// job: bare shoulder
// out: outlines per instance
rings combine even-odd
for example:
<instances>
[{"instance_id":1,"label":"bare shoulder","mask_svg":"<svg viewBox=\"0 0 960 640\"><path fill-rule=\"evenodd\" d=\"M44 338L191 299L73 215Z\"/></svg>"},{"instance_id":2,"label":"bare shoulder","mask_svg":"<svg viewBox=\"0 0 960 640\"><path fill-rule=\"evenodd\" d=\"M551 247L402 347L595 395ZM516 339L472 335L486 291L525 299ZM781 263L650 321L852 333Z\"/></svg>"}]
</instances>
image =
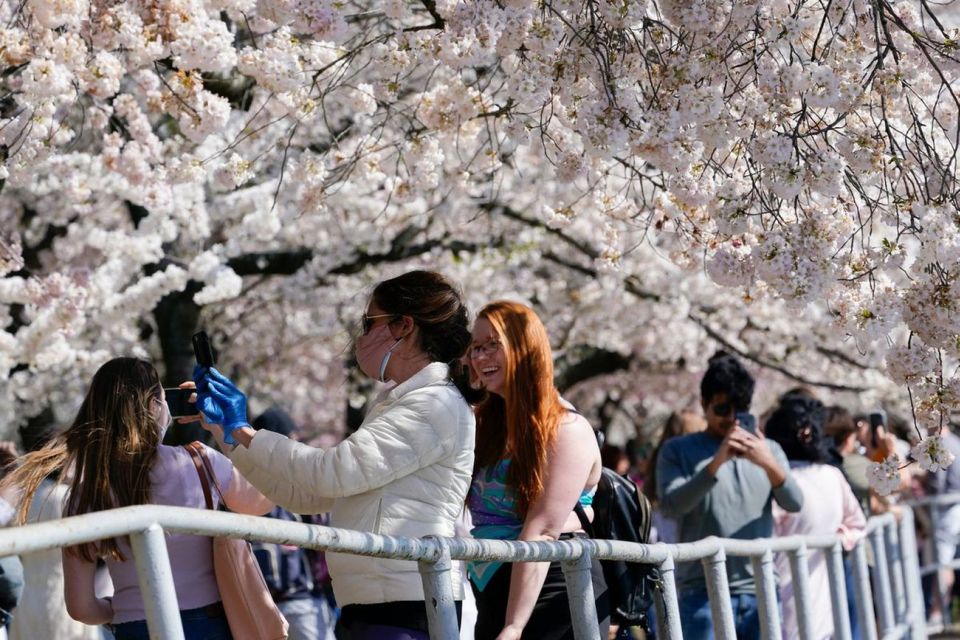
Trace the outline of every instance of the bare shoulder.
<instances>
[{"instance_id":1,"label":"bare shoulder","mask_svg":"<svg viewBox=\"0 0 960 640\"><path fill-rule=\"evenodd\" d=\"M558 440L566 444L581 446L584 443L596 443L596 437L595 432L591 424L587 421L585 417L577 413L568 412L562 421L558 433Z\"/></svg>"}]
</instances>

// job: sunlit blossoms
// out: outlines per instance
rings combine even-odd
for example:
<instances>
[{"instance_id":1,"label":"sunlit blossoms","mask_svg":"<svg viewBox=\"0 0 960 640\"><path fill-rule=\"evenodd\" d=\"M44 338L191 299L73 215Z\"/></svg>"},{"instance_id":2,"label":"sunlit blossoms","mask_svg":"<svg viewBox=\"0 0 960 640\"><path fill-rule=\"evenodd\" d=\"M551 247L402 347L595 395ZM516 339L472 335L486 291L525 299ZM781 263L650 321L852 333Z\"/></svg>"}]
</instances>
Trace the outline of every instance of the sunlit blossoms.
<instances>
[{"instance_id":1,"label":"sunlit blossoms","mask_svg":"<svg viewBox=\"0 0 960 640\"><path fill-rule=\"evenodd\" d=\"M955 460L955 456L944 447L941 436L929 436L911 449L911 454L914 459L917 460L921 468L930 472L935 472L940 471L951 465Z\"/></svg>"},{"instance_id":2,"label":"sunlit blossoms","mask_svg":"<svg viewBox=\"0 0 960 640\"><path fill-rule=\"evenodd\" d=\"M879 495L884 496L891 494L899 488L901 482L900 469L901 462L898 456L894 454L882 462L878 463L872 463L868 466L867 473L869 483L871 488L876 491Z\"/></svg>"},{"instance_id":3,"label":"sunlit blossoms","mask_svg":"<svg viewBox=\"0 0 960 640\"><path fill-rule=\"evenodd\" d=\"M954 372L960 352L960 242L957 134L957 19L933 3L688 2L601 2L590 0L346 3L325 0L33 0L0 5L0 422L11 429L52 407L57 421L67 419L87 376L110 354L141 353L163 361L171 376L183 374L184 338L201 325L210 332L235 378L256 377L257 403L282 402L320 430L340 430L354 383L345 372L352 326L373 281L411 267L440 268L462 283L474 309L491 298L514 297L533 302L549 325L562 370L601 354L616 365L587 373L615 376L618 412L636 417L681 401L687 380L717 346L738 353L776 384L807 384L857 409L882 403L918 417L921 428L941 427L959 407ZM668 382L636 384L642 375L661 376Z\"/></svg>"}]
</instances>

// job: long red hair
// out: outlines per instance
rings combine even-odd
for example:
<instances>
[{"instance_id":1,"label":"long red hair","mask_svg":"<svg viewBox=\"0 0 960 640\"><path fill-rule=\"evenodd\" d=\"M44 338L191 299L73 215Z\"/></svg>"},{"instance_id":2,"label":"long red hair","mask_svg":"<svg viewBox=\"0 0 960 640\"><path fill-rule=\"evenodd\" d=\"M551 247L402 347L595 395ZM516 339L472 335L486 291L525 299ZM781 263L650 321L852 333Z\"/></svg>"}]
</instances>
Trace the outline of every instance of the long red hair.
<instances>
[{"instance_id":1,"label":"long red hair","mask_svg":"<svg viewBox=\"0 0 960 640\"><path fill-rule=\"evenodd\" d=\"M477 427L475 464L477 468L490 466L506 458L511 460L507 476L507 486L513 491L519 513L524 517L530 507L543 493L547 456L554 443L559 426L566 413L554 384L554 372L552 354L546 329L535 312L523 304L507 301L495 301L485 306L477 315L489 322L503 346L505 363L503 395L489 394L476 408Z\"/></svg>"}]
</instances>

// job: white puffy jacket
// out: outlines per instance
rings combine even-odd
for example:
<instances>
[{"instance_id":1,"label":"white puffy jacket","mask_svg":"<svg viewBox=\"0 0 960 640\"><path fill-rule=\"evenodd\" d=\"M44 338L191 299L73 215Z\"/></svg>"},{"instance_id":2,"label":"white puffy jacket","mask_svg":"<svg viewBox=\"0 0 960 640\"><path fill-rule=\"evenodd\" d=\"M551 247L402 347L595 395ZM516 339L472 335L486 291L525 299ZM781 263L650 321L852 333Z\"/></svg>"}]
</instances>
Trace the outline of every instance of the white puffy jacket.
<instances>
[{"instance_id":1,"label":"white puffy jacket","mask_svg":"<svg viewBox=\"0 0 960 640\"><path fill-rule=\"evenodd\" d=\"M331 510L331 526L387 535L417 537L427 535L454 536L454 522L462 511L471 479L474 456L475 419L472 410L449 378L448 365L433 362L406 381L382 393L357 431L335 447L325 450L299 443L272 432L258 431L248 449L238 445L229 454L237 469L258 489L280 505L295 513L320 513ZM338 605L361 604L424 599L422 583L416 562L327 553L327 560ZM457 575L452 576L456 599L463 599L462 582Z\"/></svg>"}]
</instances>

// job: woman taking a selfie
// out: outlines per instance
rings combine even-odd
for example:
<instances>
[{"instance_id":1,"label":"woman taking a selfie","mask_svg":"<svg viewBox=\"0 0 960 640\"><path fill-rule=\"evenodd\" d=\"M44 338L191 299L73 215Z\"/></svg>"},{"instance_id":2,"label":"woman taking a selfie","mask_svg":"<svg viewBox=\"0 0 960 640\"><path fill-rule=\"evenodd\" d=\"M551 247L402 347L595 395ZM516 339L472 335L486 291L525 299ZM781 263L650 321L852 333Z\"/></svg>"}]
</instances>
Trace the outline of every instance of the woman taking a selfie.
<instances>
[{"instance_id":1,"label":"woman taking a selfie","mask_svg":"<svg viewBox=\"0 0 960 640\"><path fill-rule=\"evenodd\" d=\"M331 526L386 535L416 537L428 535L452 536L468 490L472 468L475 419L465 397L472 394L467 374L459 363L470 341L467 311L456 288L439 273L416 270L378 284L371 295L355 346L357 363L370 378L391 383L373 403L359 429L340 444L326 450L306 445L268 431L253 431L247 421L245 396L215 368L197 370L198 401L216 438L237 444L228 454L245 477L284 508L297 513L331 512ZM416 562L330 553L326 555L335 595L352 640L427 640L428 632L422 582ZM456 601L463 600L461 581L453 577Z\"/></svg>"},{"instance_id":2,"label":"woman taking a selfie","mask_svg":"<svg viewBox=\"0 0 960 640\"><path fill-rule=\"evenodd\" d=\"M548 541L586 535L574 510L578 501L592 520L592 499L601 475L601 457L594 432L589 423L562 400L553 383L553 360L545 327L533 310L519 303L501 301L488 304L477 317L468 354L473 376L489 393L477 408L476 464L468 502L474 524L473 537L529 541ZM570 609L560 563L521 563L470 562L470 576L477 598L478 620L475 632L476 640L525 638L546 640L573 638ZM609 624L609 604L599 561L594 560L592 574L602 637L606 637Z\"/></svg>"},{"instance_id":3,"label":"woman taking a selfie","mask_svg":"<svg viewBox=\"0 0 960 640\"><path fill-rule=\"evenodd\" d=\"M21 465L6 481L22 490L17 524L23 524L38 488L44 479L59 471L68 487L64 516L72 516L128 506L149 504L205 508L205 498L193 459L187 449L159 444L171 418L156 369L145 360L123 357L110 360L96 372L72 426L45 446L23 457ZM114 538L67 548L62 552L66 606L71 617L87 624L110 624L116 640L149 639L146 616L130 545L126 538ZM186 640L230 640L230 634L213 571L212 543L209 537L166 533L167 547ZM273 505L235 471L229 459L206 446L205 451L231 511L259 515L269 511ZM112 598L97 598L94 585L98 557L105 559L115 590Z\"/></svg>"}]
</instances>

